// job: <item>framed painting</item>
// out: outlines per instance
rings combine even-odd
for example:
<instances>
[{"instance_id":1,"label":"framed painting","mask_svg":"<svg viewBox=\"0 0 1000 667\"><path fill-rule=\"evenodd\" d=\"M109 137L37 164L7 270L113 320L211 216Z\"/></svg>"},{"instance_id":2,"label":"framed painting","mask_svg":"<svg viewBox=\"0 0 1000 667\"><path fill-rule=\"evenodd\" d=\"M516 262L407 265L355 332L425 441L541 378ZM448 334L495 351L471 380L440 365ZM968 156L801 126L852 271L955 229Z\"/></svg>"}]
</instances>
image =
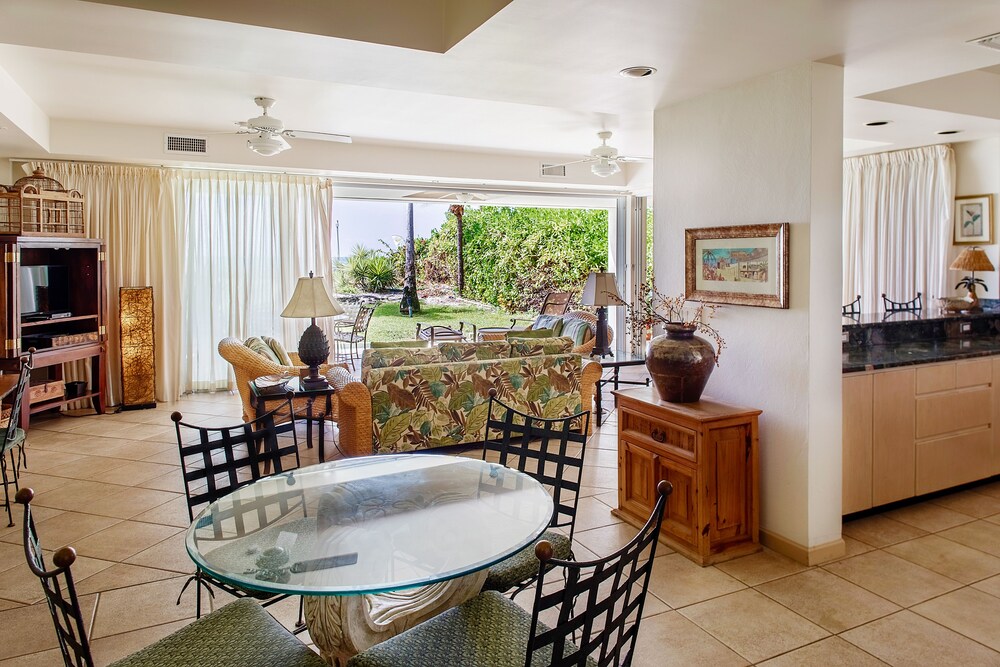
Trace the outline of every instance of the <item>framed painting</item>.
<instances>
[{"instance_id":1,"label":"framed painting","mask_svg":"<svg viewBox=\"0 0 1000 667\"><path fill-rule=\"evenodd\" d=\"M993 243L992 204L992 194L955 197L955 206L953 240L953 245L988 245Z\"/></svg>"},{"instance_id":2,"label":"framed painting","mask_svg":"<svg viewBox=\"0 0 1000 667\"><path fill-rule=\"evenodd\" d=\"M685 229L685 298L704 302L782 308L789 308L788 268L789 264L789 223Z\"/></svg>"}]
</instances>

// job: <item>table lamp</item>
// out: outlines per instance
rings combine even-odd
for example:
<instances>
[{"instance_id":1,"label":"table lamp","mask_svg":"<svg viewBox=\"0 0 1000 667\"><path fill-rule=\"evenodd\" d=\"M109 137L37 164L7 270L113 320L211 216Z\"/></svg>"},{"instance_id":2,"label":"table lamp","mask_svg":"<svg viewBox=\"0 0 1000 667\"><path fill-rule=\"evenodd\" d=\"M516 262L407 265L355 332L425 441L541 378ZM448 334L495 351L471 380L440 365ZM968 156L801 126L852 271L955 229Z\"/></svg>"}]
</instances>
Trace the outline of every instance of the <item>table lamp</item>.
<instances>
[{"instance_id":1,"label":"table lamp","mask_svg":"<svg viewBox=\"0 0 1000 667\"><path fill-rule=\"evenodd\" d=\"M602 357L612 355L607 335L607 307L620 304L622 300L618 291L614 272L590 272L579 302L583 305L596 306L598 319L595 345L591 355Z\"/></svg>"},{"instance_id":2,"label":"table lamp","mask_svg":"<svg viewBox=\"0 0 1000 667\"><path fill-rule=\"evenodd\" d=\"M327 386L327 379L319 374L318 366L327 361L329 354L329 344L324 332L316 325L315 318L335 316L345 312L336 299L331 297L324 284L323 277L314 277L311 271L308 277L299 278L294 293L280 316L287 318L311 318L311 324L305 329L299 342L298 350L301 361L309 367L309 376L301 380L301 384L304 389L319 389Z\"/></svg>"},{"instance_id":3,"label":"table lamp","mask_svg":"<svg viewBox=\"0 0 1000 667\"><path fill-rule=\"evenodd\" d=\"M994 271L995 268L982 248L975 246L971 248L965 248L952 263L949 268L953 270L969 271L972 275L963 277L955 287L965 287L968 291L966 301L970 304L962 309L963 311L972 312L982 312L982 308L976 293L976 284L981 285L986 290L986 283L981 279L975 278L975 271Z\"/></svg>"}]
</instances>

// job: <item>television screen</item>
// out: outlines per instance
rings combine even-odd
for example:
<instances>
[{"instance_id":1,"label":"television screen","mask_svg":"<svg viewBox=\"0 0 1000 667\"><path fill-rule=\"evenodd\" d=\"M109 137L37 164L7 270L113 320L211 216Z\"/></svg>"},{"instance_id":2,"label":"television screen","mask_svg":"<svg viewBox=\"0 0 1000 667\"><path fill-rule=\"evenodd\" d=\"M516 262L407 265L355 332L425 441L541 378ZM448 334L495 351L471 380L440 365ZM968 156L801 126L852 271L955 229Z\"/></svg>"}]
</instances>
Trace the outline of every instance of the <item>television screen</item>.
<instances>
[{"instance_id":1,"label":"television screen","mask_svg":"<svg viewBox=\"0 0 1000 667\"><path fill-rule=\"evenodd\" d=\"M20 297L22 315L43 315L48 313L65 311L69 310L68 297L69 286L66 267L61 265L40 265L36 266L21 266Z\"/></svg>"}]
</instances>

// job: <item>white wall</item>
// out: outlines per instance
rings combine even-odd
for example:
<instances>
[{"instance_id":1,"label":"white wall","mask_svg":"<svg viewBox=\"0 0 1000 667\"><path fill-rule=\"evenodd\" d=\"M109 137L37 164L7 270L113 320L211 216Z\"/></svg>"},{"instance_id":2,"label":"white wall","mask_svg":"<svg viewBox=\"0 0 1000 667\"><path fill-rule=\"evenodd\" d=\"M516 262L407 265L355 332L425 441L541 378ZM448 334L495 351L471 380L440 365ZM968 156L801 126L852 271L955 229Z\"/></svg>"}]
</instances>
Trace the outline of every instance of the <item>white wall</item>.
<instances>
[{"instance_id":1,"label":"white wall","mask_svg":"<svg viewBox=\"0 0 1000 667\"><path fill-rule=\"evenodd\" d=\"M989 194L993 194L993 244L984 247L994 266L1000 268L1000 246L998 246L1000 227L997 223L998 208L1000 197L1000 138L993 138L953 144L956 163L956 196L963 196ZM977 292L981 298L1000 298L1000 272L977 273L976 277L985 280L987 287L987 292ZM949 265L965 246L951 246L948 259ZM949 288L953 287L957 280L962 277L961 272L949 271ZM955 296L965 296L965 289L954 290Z\"/></svg>"},{"instance_id":2,"label":"white wall","mask_svg":"<svg viewBox=\"0 0 1000 667\"><path fill-rule=\"evenodd\" d=\"M841 277L842 70L834 66L807 63L654 112L655 265L660 287L668 294L684 292L684 228L790 222L790 306L788 310L723 305L714 321L728 343L705 394L725 402L761 408L761 528L802 547L840 546L841 514L841 363L839 310Z\"/></svg>"}]
</instances>

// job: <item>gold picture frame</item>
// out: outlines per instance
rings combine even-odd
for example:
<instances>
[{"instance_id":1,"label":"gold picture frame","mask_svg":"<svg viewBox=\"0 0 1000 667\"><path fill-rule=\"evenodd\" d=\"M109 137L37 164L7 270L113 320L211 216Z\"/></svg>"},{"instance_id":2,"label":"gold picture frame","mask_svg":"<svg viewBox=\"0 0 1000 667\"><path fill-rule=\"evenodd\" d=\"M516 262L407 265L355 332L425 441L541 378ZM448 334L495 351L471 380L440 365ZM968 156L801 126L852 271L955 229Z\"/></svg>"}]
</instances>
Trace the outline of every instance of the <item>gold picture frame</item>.
<instances>
[{"instance_id":1,"label":"gold picture frame","mask_svg":"<svg viewBox=\"0 0 1000 667\"><path fill-rule=\"evenodd\" d=\"M953 245L993 245L992 193L955 197L955 208L953 226Z\"/></svg>"},{"instance_id":2,"label":"gold picture frame","mask_svg":"<svg viewBox=\"0 0 1000 667\"><path fill-rule=\"evenodd\" d=\"M787 309L789 305L789 223L685 229L685 297L696 301Z\"/></svg>"}]
</instances>

